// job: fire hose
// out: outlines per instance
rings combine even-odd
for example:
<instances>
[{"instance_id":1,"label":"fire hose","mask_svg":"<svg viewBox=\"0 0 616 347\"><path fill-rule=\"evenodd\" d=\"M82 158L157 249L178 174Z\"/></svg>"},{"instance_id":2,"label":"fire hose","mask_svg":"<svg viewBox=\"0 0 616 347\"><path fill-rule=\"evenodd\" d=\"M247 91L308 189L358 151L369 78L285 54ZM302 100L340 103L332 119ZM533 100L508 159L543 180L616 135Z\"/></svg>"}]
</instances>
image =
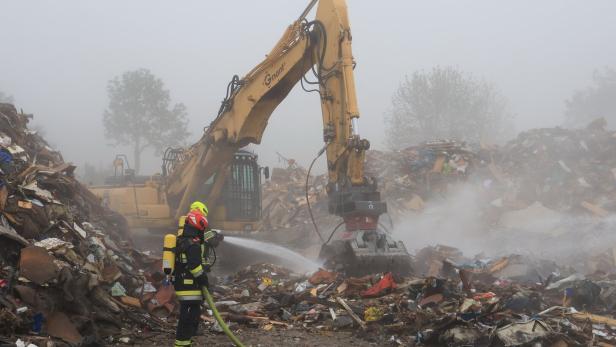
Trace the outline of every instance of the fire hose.
<instances>
[{"instance_id":1,"label":"fire hose","mask_svg":"<svg viewBox=\"0 0 616 347\"><path fill-rule=\"evenodd\" d=\"M203 294L209 306L212 311L215 318L224 332L231 341L235 346L240 347L245 347L243 343L233 334L225 322L216 308L214 301L208 289L204 286L202 289Z\"/></svg>"}]
</instances>

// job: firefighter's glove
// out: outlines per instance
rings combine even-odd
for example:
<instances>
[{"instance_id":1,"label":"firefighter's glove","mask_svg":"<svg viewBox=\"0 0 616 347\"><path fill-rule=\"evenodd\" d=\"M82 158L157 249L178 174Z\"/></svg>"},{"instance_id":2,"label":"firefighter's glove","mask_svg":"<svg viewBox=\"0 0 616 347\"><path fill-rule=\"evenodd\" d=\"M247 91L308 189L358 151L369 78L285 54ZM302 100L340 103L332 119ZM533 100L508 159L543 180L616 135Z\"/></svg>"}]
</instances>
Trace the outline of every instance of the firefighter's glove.
<instances>
[{"instance_id":1,"label":"firefighter's glove","mask_svg":"<svg viewBox=\"0 0 616 347\"><path fill-rule=\"evenodd\" d=\"M220 230L211 229L204 234L206 235L205 239L208 244L213 247L216 247L223 241L224 237Z\"/></svg>"},{"instance_id":2,"label":"firefighter's glove","mask_svg":"<svg viewBox=\"0 0 616 347\"><path fill-rule=\"evenodd\" d=\"M207 275L204 274L194 279L196 280L196 281L199 286L208 288L209 290L209 281Z\"/></svg>"}]
</instances>

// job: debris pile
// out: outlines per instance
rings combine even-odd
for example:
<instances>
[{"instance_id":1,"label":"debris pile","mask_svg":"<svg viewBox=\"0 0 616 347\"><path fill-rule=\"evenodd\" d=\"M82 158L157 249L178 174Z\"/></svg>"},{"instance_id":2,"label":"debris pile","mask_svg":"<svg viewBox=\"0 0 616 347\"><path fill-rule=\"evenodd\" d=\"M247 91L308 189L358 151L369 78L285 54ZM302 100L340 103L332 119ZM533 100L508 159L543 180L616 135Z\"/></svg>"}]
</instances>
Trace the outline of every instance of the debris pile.
<instances>
[{"instance_id":1,"label":"debris pile","mask_svg":"<svg viewBox=\"0 0 616 347\"><path fill-rule=\"evenodd\" d=\"M151 314L163 309L167 316L174 308L170 303L172 292L159 291L162 276L157 272L160 267L157 260L135 250L129 239L125 220L117 214L103 207L95 196L73 177L75 166L63 161L62 156L51 148L40 136L26 127L31 115L18 113L11 104L0 104L0 268L0 339L14 344L15 336L28 336L27 340L38 345L45 345L51 337L57 344L67 343L73 345L93 343L112 342L114 336L125 340L138 331L165 331L169 328L164 321Z\"/></svg>"},{"instance_id":2,"label":"debris pile","mask_svg":"<svg viewBox=\"0 0 616 347\"><path fill-rule=\"evenodd\" d=\"M266 264L250 266L236 274L221 279L213 291L223 316L236 328L251 327L269 331L279 329L302 329L322 331L354 330L360 336L379 345L480 346L520 346L524 345L565 346L591 345L612 346L616 340L616 255L616 248L598 252L589 252L580 245L581 254L564 254L588 271L526 254L491 258L481 255L468 259L456 248L439 245L418 250L413 261L414 277L400 278L387 273L356 278L325 270L306 276L296 275L285 269ZM377 178L380 190L394 219L412 211L422 211L431 198L447 198L448 186L461 182L473 186L481 195L481 207L486 218L484 239L499 238L503 244L525 246L532 243L548 252L562 252L556 244L579 245L580 232L584 231L587 239L593 233L602 247L614 246L603 236L612 230L604 219L591 227L582 219L566 233L542 222L562 219L563 213L580 212L605 218L616 210L616 133L608 131L600 121L584 129L568 130L558 128L530 130L501 148L472 148L463 143L452 141L433 141L395 152L368 151L366 167L368 174ZM305 197L306 171L290 161L285 169L274 169L271 181L264 185L264 218L269 229L286 231L302 226L311 228ZM321 223L327 217L326 176L310 177L309 197L316 220ZM207 313L203 317L212 331L220 328ZM530 237L522 232L537 228L541 236ZM496 233L497 228L508 229L507 233ZM501 250L489 249L493 254Z\"/></svg>"},{"instance_id":3,"label":"debris pile","mask_svg":"<svg viewBox=\"0 0 616 347\"><path fill-rule=\"evenodd\" d=\"M428 142L400 151L390 152L371 150L367 152L366 169L367 175L376 178L383 198L387 201L389 211L395 218L410 210L420 211L424 206L424 200L432 195L445 192L449 183L467 180L472 170L476 155L465 143L450 140ZM286 164L286 168L273 168L271 179L263 184L263 230L280 230L299 229L310 233L311 221L306 200L306 180L307 170L297 164L296 160L283 158ZM320 224L336 226L336 219L328 213L326 188L327 182L327 174L310 177L308 183L308 196L314 217Z\"/></svg>"},{"instance_id":4,"label":"debris pile","mask_svg":"<svg viewBox=\"0 0 616 347\"><path fill-rule=\"evenodd\" d=\"M503 185L509 187L504 203L513 206L526 206L539 201L544 207L563 212L579 213L583 212L602 217L616 211L616 132L606 130L606 123L604 119L598 119L582 129L569 129L555 128L535 129L524 132L493 154L494 161L491 170L496 180Z\"/></svg>"},{"instance_id":5,"label":"debris pile","mask_svg":"<svg viewBox=\"0 0 616 347\"><path fill-rule=\"evenodd\" d=\"M308 188L306 193L306 180L307 170L299 165L292 159L286 159L287 168L273 168L270 180L265 182L262 187L262 213L264 230L272 231L279 230L300 229L296 232L306 231L309 235L311 231L305 228L312 228L310 216L307 206L306 195L307 195L315 219L322 223L332 218L328 212L326 187L327 183L327 175L310 176L308 183Z\"/></svg>"},{"instance_id":6,"label":"debris pile","mask_svg":"<svg viewBox=\"0 0 616 347\"><path fill-rule=\"evenodd\" d=\"M429 265L422 277L397 278L390 273L370 275L360 278L346 277L342 274L324 270L305 276L296 275L283 268L268 264L252 265L231 276L222 279L212 289L216 298L217 307L233 329L258 328L267 331L282 329L306 329L312 331L328 331L351 330L366 340L382 345L387 344L406 346L422 345L433 346L519 346L537 343L547 346L610 345L616 337L616 320L612 317L616 312L616 281L614 275L596 274L589 276L573 273L550 262L537 262L518 256L509 256L495 259L465 258L460 251L450 247L438 246L418 251L416 262ZM211 316L206 314L202 317L211 331L221 330Z\"/></svg>"},{"instance_id":7,"label":"debris pile","mask_svg":"<svg viewBox=\"0 0 616 347\"><path fill-rule=\"evenodd\" d=\"M502 216L505 225L512 220L516 223L531 222L526 213L556 219L558 213L572 215L587 215L604 218L616 213L616 158L613 154L616 150L616 132L607 130L605 119L599 119L581 129L545 128L526 131L502 147L473 147L461 142L443 140L428 142L399 151L368 151L366 169L368 174L377 178L382 196L388 203L388 210L396 221L410 211L423 211L426 202L435 197L446 199L450 185L462 182L472 187L480 195L486 227L498 224ZM530 211L515 212L526 209Z\"/></svg>"},{"instance_id":8,"label":"debris pile","mask_svg":"<svg viewBox=\"0 0 616 347\"><path fill-rule=\"evenodd\" d=\"M466 143L452 140L439 140L427 142L398 151L389 152L373 150L367 151L366 170L368 175L376 178L382 195L388 204L388 209L396 218L410 210L419 211L424 208L424 201L437 194L445 194L449 184L462 181L466 181L473 171L477 155Z\"/></svg>"}]
</instances>

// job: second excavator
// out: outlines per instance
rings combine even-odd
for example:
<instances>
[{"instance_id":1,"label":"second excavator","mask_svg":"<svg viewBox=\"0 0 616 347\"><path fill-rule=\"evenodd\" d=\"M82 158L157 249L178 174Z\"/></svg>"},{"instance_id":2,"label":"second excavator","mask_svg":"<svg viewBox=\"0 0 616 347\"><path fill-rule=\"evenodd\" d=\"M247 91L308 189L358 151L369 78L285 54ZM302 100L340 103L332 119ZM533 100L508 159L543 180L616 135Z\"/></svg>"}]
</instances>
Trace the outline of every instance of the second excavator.
<instances>
[{"instance_id":1,"label":"second excavator","mask_svg":"<svg viewBox=\"0 0 616 347\"><path fill-rule=\"evenodd\" d=\"M185 212L191 201L204 198L215 209L224 185L221 180L240 181L245 173L228 169L237 157L238 150L252 143L259 145L271 115L296 84L300 83L304 90L318 92L322 113L324 145L317 158L325 152L327 160L329 212L341 217L346 237L325 243L320 253L330 267L342 268L349 273L356 274L384 271L407 273L410 269L410 258L403 243L392 239L390 235L380 228L379 217L387 211L386 203L382 201L374 179L365 175L364 169L365 153L370 147L369 141L360 137L358 105L354 77L355 62L352 53L352 37L345 0L312 0L299 17L287 28L282 37L262 62L241 78L235 75L227 87L227 93L215 118L205 130L200 140L189 148L176 153L174 160L167 165L164 182L157 189L164 194L164 200L175 220ZM201 196L204 184L215 180L205 197ZM318 1L315 20L306 19Z\"/></svg>"}]
</instances>

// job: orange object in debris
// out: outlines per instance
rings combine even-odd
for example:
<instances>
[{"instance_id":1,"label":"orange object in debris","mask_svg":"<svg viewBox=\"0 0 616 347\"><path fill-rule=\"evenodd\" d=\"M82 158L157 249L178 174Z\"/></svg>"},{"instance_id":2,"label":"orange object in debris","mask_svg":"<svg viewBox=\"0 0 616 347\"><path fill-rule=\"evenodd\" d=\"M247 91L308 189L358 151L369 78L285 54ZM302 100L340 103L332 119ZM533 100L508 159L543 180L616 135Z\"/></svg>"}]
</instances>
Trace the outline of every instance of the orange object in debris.
<instances>
[{"instance_id":1,"label":"orange object in debris","mask_svg":"<svg viewBox=\"0 0 616 347\"><path fill-rule=\"evenodd\" d=\"M482 300L490 299L496 297L496 294L492 292L488 292L484 293L479 293L474 296L473 295L473 299L478 301L484 299Z\"/></svg>"},{"instance_id":2,"label":"orange object in debris","mask_svg":"<svg viewBox=\"0 0 616 347\"><path fill-rule=\"evenodd\" d=\"M19 200L18 202L18 206L21 208L26 209L32 209L32 202L23 200Z\"/></svg>"},{"instance_id":3,"label":"orange object in debris","mask_svg":"<svg viewBox=\"0 0 616 347\"><path fill-rule=\"evenodd\" d=\"M315 285L323 284L323 283L327 284L331 283L335 281L338 275L339 274L335 272L331 272L323 269L319 269L319 271L315 272L308 280L310 284Z\"/></svg>"},{"instance_id":4,"label":"orange object in debris","mask_svg":"<svg viewBox=\"0 0 616 347\"><path fill-rule=\"evenodd\" d=\"M440 294L434 294L426 297L420 300L419 303L420 306L426 306L432 304L438 304L443 301L444 297L443 294L438 293Z\"/></svg>"},{"instance_id":5,"label":"orange object in debris","mask_svg":"<svg viewBox=\"0 0 616 347\"><path fill-rule=\"evenodd\" d=\"M380 281L372 287L361 293L361 297L374 297L379 296L388 292L398 287L394 280L392 273L386 273Z\"/></svg>"},{"instance_id":6,"label":"orange object in debris","mask_svg":"<svg viewBox=\"0 0 616 347\"><path fill-rule=\"evenodd\" d=\"M445 163L446 157L443 155L439 155L435 161L431 172L435 173L439 173L443 171L443 168Z\"/></svg>"},{"instance_id":7,"label":"orange object in debris","mask_svg":"<svg viewBox=\"0 0 616 347\"><path fill-rule=\"evenodd\" d=\"M123 304L131 306L138 308L142 308L140 300L136 298L128 296L123 296L119 298L121 299L120 300Z\"/></svg>"},{"instance_id":8,"label":"orange object in debris","mask_svg":"<svg viewBox=\"0 0 616 347\"><path fill-rule=\"evenodd\" d=\"M175 294L174 287L170 285L162 285L159 289L155 296L156 300L160 306L164 306L169 312L173 311L175 307L173 300Z\"/></svg>"}]
</instances>

